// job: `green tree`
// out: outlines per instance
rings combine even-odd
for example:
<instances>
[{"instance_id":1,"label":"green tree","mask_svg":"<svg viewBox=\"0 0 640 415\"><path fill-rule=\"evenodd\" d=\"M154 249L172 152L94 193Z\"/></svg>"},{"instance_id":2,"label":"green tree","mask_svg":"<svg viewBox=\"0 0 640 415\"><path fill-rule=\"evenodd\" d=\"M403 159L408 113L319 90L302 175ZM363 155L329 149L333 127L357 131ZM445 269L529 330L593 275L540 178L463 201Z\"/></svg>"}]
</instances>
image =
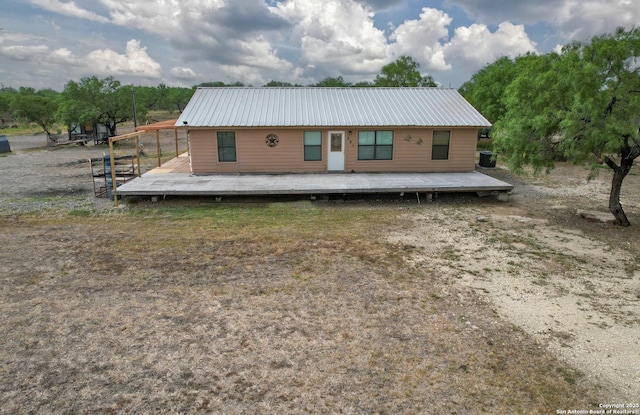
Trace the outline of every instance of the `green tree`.
<instances>
[{"instance_id":1,"label":"green tree","mask_svg":"<svg viewBox=\"0 0 640 415\"><path fill-rule=\"evenodd\" d=\"M337 76L339 77L327 77L315 84L309 85L312 87L349 87L352 85L351 84L345 81L342 76Z\"/></svg>"},{"instance_id":2,"label":"green tree","mask_svg":"<svg viewBox=\"0 0 640 415\"><path fill-rule=\"evenodd\" d=\"M419 70L420 64L409 56L403 55L394 62L384 66L381 70L381 74L376 76L373 86L380 87L436 87L437 85L430 75L423 76Z\"/></svg>"},{"instance_id":3,"label":"green tree","mask_svg":"<svg viewBox=\"0 0 640 415\"><path fill-rule=\"evenodd\" d=\"M180 113L182 112L191 98L195 91L195 88L185 88L171 87L164 98L162 107L170 112L176 111L176 110Z\"/></svg>"},{"instance_id":4,"label":"green tree","mask_svg":"<svg viewBox=\"0 0 640 415\"><path fill-rule=\"evenodd\" d=\"M460 94L485 116L490 122L494 123L504 115L506 111L506 107L504 103L504 94L506 89L513 81L517 74L517 66L516 61L506 57L502 57L493 63L486 66L472 76L472 78L461 86L459 90Z\"/></svg>"},{"instance_id":5,"label":"green tree","mask_svg":"<svg viewBox=\"0 0 640 415\"><path fill-rule=\"evenodd\" d=\"M303 85L288 83L290 82L286 82L271 80L271 81L264 85L264 87L300 87Z\"/></svg>"},{"instance_id":6,"label":"green tree","mask_svg":"<svg viewBox=\"0 0 640 415\"><path fill-rule=\"evenodd\" d=\"M55 122L55 117L58 107L58 93L52 90L41 90L37 92L32 88L21 87L16 95L15 93L11 103L11 107L15 116L22 120L35 123L42 128L48 136L51 129Z\"/></svg>"},{"instance_id":7,"label":"green tree","mask_svg":"<svg viewBox=\"0 0 640 415\"><path fill-rule=\"evenodd\" d=\"M197 87L244 87L245 85L244 83L237 81L233 83L227 84L221 81L215 81L213 82L205 82L197 85Z\"/></svg>"},{"instance_id":8,"label":"green tree","mask_svg":"<svg viewBox=\"0 0 640 415\"><path fill-rule=\"evenodd\" d=\"M62 93L57 115L58 119L68 125L76 123L100 123L108 127L110 136L117 136L117 125L131 119L132 115L131 86L123 86L111 76L100 80L96 76L83 78L79 83L72 81L67 83Z\"/></svg>"},{"instance_id":9,"label":"green tree","mask_svg":"<svg viewBox=\"0 0 640 415\"><path fill-rule=\"evenodd\" d=\"M590 43L574 43L565 47L561 54L550 54L529 60L506 90L505 97L506 113L495 125L494 141L497 149L506 155L508 164L517 171L525 165L532 165L536 171L554 166L555 157L559 154L576 163L592 163L594 173L596 163L605 164L613 171L612 183L609 197L609 208L619 226L630 226L629 221L620 202L621 185L640 153L639 127L640 115L640 28L627 31L619 28L615 33L594 37Z\"/></svg>"},{"instance_id":10,"label":"green tree","mask_svg":"<svg viewBox=\"0 0 640 415\"><path fill-rule=\"evenodd\" d=\"M0 90L0 116L3 120L10 115L11 109L11 102L15 93L11 91Z\"/></svg>"}]
</instances>

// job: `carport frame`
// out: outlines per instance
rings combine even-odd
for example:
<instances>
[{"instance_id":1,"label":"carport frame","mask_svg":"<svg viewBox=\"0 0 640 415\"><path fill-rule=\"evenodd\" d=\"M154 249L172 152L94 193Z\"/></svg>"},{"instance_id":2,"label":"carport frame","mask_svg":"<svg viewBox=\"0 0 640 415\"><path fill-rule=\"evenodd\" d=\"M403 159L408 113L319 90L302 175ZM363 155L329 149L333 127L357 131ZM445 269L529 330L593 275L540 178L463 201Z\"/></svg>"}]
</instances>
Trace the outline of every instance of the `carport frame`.
<instances>
[{"instance_id":1,"label":"carport frame","mask_svg":"<svg viewBox=\"0 0 640 415\"><path fill-rule=\"evenodd\" d=\"M118 207L117 187L115 165L114 143L120 141L135 137L137 172L138 177L141 176L140 151L139 143L140 137L143 134L154 131L156 132L156 146L158 167L162 166L161 155L160 138L159 134L160 130L164 130L173 129L175 133L175 145L176 157L179 157L178 131L175 126L176 120L169 120L156 123L137 127L135 132L117 136L109 137L108 142L109 146L110 162L114 201L114 207Z\"/></svg>"}]
</instances>

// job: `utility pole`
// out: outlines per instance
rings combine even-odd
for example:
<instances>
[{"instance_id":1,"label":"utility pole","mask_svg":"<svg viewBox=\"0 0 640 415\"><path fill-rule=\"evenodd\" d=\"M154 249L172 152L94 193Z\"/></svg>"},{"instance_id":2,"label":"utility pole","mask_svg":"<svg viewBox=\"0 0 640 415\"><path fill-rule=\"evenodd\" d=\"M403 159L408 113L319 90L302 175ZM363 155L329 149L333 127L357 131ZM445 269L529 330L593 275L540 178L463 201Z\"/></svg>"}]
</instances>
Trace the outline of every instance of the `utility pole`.
<instances>
[{"instance_id":1,"label":"utility pole","mask_svg":"<svg viewBox=\"0 0 640 415\"><path fill-rule=\"evenodd\" d=\"M131 88L131 92L132 106L133 113L134 129L137 128L137 122L136 107L135 96L134 87L132 84Z\"/></svg>"}]
</instances>

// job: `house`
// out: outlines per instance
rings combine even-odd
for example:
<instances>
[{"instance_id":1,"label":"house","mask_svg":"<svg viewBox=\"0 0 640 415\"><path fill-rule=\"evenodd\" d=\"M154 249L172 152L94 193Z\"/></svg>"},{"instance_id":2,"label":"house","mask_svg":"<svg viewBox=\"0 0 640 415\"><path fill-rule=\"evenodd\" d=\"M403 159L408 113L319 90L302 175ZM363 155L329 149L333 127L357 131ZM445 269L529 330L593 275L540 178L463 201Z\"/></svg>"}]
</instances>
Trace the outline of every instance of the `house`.
<instances>
[{"instance_id":1,"label":"house","mask_svg":"<svg viewBox=\"0 0 640 415\"><path fill-rule=\"evenodd\" d=\"M190 163L193 174L233 173L417 172L469 172L474 170L478 130L492 125L454 89L441 88L198 88L175 125L188 133Z\"/></svg>"}]
</instances>

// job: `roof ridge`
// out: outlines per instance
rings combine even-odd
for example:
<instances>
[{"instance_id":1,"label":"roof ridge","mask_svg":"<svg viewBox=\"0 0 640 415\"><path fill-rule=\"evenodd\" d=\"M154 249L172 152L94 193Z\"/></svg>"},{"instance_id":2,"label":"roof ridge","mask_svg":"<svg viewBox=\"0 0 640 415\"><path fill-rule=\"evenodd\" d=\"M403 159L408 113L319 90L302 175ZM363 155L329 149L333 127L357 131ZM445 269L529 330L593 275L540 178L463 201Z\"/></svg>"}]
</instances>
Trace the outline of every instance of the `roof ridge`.
<instances>
[{"instance_id":1,"label":"roof ridge","mask_svg":"<svg viewBox=\"0 0 640 415\"><path fill-rule=\"evenodd\" d=\"M292 89L298 90L303 89L335 90L403 90L416 90L420 89L427 90L457 90L456 88L450 87L439 87L441 86L433 87L375 87L377 86L363 87L350 86L344 87L331 87L309 86L277 86L279 87L263 86L258 87L252 86L199 86L195 89L208 89L223 90L221 89L231 90L235 89L240 90L265 90Z\"/></svg>"}]
</instances>

